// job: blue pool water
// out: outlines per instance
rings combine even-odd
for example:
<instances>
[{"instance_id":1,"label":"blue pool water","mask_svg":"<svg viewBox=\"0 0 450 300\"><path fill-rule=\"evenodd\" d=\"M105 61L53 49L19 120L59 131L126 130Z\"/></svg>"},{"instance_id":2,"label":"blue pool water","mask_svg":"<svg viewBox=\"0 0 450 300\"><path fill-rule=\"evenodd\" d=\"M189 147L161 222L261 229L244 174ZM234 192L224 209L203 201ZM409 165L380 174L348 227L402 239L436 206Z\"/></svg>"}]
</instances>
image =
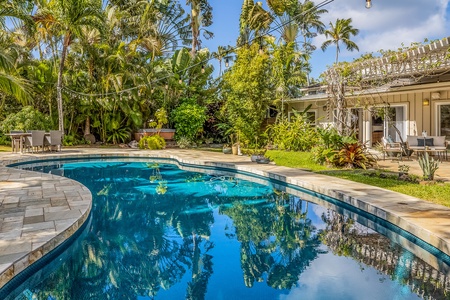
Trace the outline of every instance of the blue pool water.
<instances>
[{"instance_id":1,"label":"blue pool water","mask_svg":"<svg viewBox=\"0 0 450 300\"><path fill-rule=\"evenodd\" d=\"M448 298L448 279L441 273L385 237L345 216L328 207L308 202L297 196L286 194L268 182L257 184L230 176L210 175L183 171L174 165L151 162L89 162L33 167L33 170L62 175L81 182L89 188L93 196L93 208L89 223L71 245L39 270L28 271L27 278L8 287L12 291L6 299L272 299L422 299L417 294L439 300Z\"/></svg>"}]
</instances>

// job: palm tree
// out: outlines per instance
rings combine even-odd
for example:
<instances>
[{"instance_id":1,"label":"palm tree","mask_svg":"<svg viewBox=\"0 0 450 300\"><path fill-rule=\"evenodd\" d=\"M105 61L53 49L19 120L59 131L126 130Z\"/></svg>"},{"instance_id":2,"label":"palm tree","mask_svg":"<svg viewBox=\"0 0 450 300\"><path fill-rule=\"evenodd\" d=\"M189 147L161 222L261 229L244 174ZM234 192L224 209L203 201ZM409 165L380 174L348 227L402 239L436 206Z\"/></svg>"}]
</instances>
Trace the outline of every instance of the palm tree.
<instances>
[{"instance_id":1,"label":"palm tree","mask_svg":"<svg viewBox=\"0 0 450 300\"><path fill-rule=\"evenodd\" d=\"M151 54L152 60L157 56L162 56L164 52L174 52L178 47L180 42L183 44L189 44L190 28L188 24L188 18L185 17L185 12L179 3L172 1L166 3L150 2L139 8L142 13L132 18L134 27L136 28L136 36L130 44L130 49L134 51L138 49Z\"/></svg>"},{"instance_id":2,"label":"palm tree","mask_svg":"<svg viewBox=\"0 0 450 300\"><path fill-rule=\"evenodd\" d=\"M325 29L325 25L320 20L321 15L328 12L326 9L318 9L312 1L306 0L303 4L299 3L295 18L301 29L304 40L303 43L303 47L309 54L311 51L313 46L311 44L308 40L314 37L318 33L323 33Z\"/></svg>"},{"instance_id":3,"label":"palm tree","mask_svg":"<svg viewBox=\"0 0 450 300\"><path fill-rule=\"evenodd\" d=\"M5 19L9 19L17 27L22 23L28 27L32 24L32 20L27 14L28 5L22 1L14 1L0 0L0 92L13 96L18 100L25 104L30 100L30 96L27 90L29 87L23 79L18 75L15 64L22 51L20 45L14 45L13 40L8 37Z\"/></svg>"},{"instance_id":4,"label":"palm tree","mask_svg":"<svg viewBox=\"0 0 450 300\"><path fill-rule=\"evenodd\" d=\"M212 8L208 1L209 0L186 0L186 4L191 6L191 12L190 16L191 20L192 42L191 51L192 56L195 56L196 51L200 48L201 43L199 39L200 31L202 28L204 31L204 38L208 39L213 37L213 33L201 27L209 27L212 23Z\"/></svg>"},{"instance_id":5,"label":"palm tree","mask_svg":"<svg viewBox=\"0 0 450 300\"><path fill-rule=\"evenodd\" d=\"M227 61L232 59L232 56L230 55L233 51L233 49L232 47L228 45L227 47L222 46L218 46L218 47L217 51L212 53L212 56L218 60L219 62L219 75L222 75L222 61L225 59Z\"/></svg>"},{"instance_id":6,"label":"palm tree","mask_svg":"<svg viewBox=\"0 0 450 300\"><path fill-rule=\"evenodd\" d=\"M274 19L272 15L262 7L262 2L256 2L255 4L253 0L244 0L241 10L240 19L240 34L237 42L238 46L246 45L250 45L252 41L256 40L256 42L262 44L262 39L257 37L262 37L264 33L268 31Z\"/></svg>"},{"instance_id":7,"label":"palm tree","mask_svg":"<svg viewBox=\"0 0 450 300\"><path fill-rule=\"evenodd\" d=\"M62 48L60 56L59 68L57 84L57 100L59 124L59 130L64 131L63 114L63 102L62 98L63 72L67 53L72 42L83 34L83 28L103 30L103 25L102 0L56 0L50 3L47 7L43 7L37 11L35 18L38 27L42 28L49 31L54 35L62 39Z\"/></svg>"},{"instance_id":8,"label":"palm tree","mask_svg":"<svg viewBox=\"0 0 450 300\"><path fill-rule=\"evenodd\" d=\"M22 102L23 104L27 104L30 99L30 95L28 94L26 82L21 78L18 75L14 67L12 57L8 54L6 49L0 45L0 92L3 93L14 96L18 100Z\"/></svg>"},{"instance_id":9,"label":"palm tree","mask_svg":"<svg viewBox=\"0 0 450 300\"><path fill-rule=\"evenodd\" d=\"M321 48L324 52L331 44L336 44L336 64L338 61L338 55L340 51L339 43L341 42L345 45L347 50L350 51L356 50L359 51L357 44L350 40L351 36L356 36L359 32L359 30L355 28L351 25L352 19L350 18L348 19L337 19L335 24L330 23L330 28L324 31L326 38L330 38L322 44Z\"/></svg>"}]
</instances>

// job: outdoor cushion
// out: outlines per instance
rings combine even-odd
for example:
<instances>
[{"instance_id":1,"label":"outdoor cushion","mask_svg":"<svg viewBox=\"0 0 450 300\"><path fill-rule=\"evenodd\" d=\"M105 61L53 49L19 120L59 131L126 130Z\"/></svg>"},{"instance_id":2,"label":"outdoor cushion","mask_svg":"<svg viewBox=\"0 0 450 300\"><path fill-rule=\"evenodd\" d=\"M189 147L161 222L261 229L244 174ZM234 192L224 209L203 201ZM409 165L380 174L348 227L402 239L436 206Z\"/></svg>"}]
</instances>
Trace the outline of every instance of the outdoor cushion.
<instances>
[{"instance_id":1,"label":"outdoor cushion","mask_svg":"<svg viewBox=\"0 0 450 300\"><path fill-rule=\"evenodd\" d=\"M447 137L443 136L435 136L434 139L434 146L438 146L445 147L445 138Z\"/></svg>"},{"instance_id":2,"label":"outdoor cushion","mask_svg":"<svg viewBox=\"0 0 450 300\"><path fill-rule=\"evenodd\" d=\"M417 146L418 144L418 136L412 136L408 135L407 138L407 142L409 146Z\"/></svg>"},{"instance_id":3,"label":"outdoor cushion","mask_svg":"<svg viewBox=\"0 0 450 300\"><path fill-rule=\"evenodd\" d=\"M434 139L432 138L424 138L426 139L421 138L417 138L417 145L420 146L434 146L434 142L433 144Z\"/></svg>"}]
</instances>

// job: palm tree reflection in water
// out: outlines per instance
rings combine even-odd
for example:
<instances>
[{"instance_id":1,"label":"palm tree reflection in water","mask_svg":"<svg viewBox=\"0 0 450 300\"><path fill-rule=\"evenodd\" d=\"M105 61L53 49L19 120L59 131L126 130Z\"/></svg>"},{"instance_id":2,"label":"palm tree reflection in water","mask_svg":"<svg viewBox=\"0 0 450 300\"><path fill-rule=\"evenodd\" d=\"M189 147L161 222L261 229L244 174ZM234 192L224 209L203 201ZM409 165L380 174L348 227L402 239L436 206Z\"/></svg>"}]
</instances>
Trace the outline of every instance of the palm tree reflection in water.
<instances>
[{"instance_id":1,"label":"palm tree reflection in water","mask_svg":"<svg viewBox=\"0 0 450 300\"><path fill-rule=\"evenodd\" d=\"M335 219L324 215L322 223L312 222L310 211L313 205L296 197L263 185L255 184L227 176L220 177L182 171L173 165L111 162L70 164L64 165L64 176L76 179L88 187L94 196L91 226L79 249L70 254L70 259L65 260L43 280L35 286L28 287L38 299L135 299L140 296L144 299L193 299L218 298L219 289L232 293L225 297L237 297L241 295L261 295L261 291L269 299L285 294L298 283L301 274L322 254L327 253L328 249L323 243L327 244L333 252L338 248L330 237L338 234L341 240L355 239L354 224L348 219ZM159 193L156 187L163 181L166 186L164 193ZM217 260L222 256L227 257L227 262ZM318 231L317 226L326 227Z\"/></svg>"}]
</instances>

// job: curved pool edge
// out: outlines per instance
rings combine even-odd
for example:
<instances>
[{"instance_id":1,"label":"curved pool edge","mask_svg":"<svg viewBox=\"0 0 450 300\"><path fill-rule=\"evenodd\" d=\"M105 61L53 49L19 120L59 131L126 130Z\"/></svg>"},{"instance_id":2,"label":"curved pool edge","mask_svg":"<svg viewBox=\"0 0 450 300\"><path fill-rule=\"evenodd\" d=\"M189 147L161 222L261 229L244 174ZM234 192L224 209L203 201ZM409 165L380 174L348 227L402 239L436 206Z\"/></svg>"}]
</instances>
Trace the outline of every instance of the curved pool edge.
<instances>
[{"instance_id":1,"label":"curved pool edge","mask_svg":"<svg viewBox=\"0 0 450 300\"><path fill-rule=\"evenodd\" d=\"M4 166L15 163L47 160L68 159L80 159L87 158L92 159L121 158L160 158L172 160L185 170L197 171L196 168L202 168L206 167L252 174L307 189L331 197L360 209L366 212L377 216L409 232L450 256L450 235L447 229L450 224L450 208L431 203L409 196L375 187L323 175L316 174L301 170L273 165L264 165L252 163L249 157L244 157L211 152L183 150L144 151L100 149L86 149L77 153L65 153L25 156L17 156L12 159L0 161ZM0 168L0 180L3 173L2 169L12 169L8 168ZM2 279L0 287L4 284ZM57 176L55 180L62 178ZM4 278L2 272L0 278Z\"/></svg>"},{"instance_id":2,"label":"curved pool edge","mask_svg":"<svg viewBox=\"0 0 450 300\"><path fill-rule=\"evenodd\" d=\"M76 232L84 223L90 214L92 202L92 196L90 192L85 186L78 182L64 177L4 167L0 167L0 253L0 288L17 275L44 256L56 248Z\"/></svg>"}]
</instances>

